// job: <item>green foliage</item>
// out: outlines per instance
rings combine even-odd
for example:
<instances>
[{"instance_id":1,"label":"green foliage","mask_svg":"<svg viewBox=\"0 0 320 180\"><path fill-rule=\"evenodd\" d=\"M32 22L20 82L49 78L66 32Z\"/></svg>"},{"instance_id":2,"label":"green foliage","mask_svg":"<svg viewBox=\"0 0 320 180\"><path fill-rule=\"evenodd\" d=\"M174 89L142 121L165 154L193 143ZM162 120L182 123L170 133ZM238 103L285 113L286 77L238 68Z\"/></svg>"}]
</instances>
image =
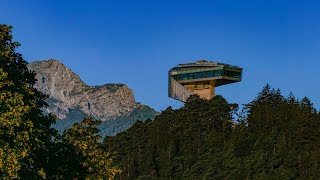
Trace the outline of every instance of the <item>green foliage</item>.
<instances>
[{"instance_id":1,"label":"green foliage","mask_svg":"<svg viewBox=\"0 0 320 180\"><path fill-rule=\"evenodd\" d=\"M48 178L54 179L58 179L75 178L73 177L82 178L109 179L113 179L115 175L121 172L113 163L113 154L103 149L100 141L100 137L97 133L100 131L96 128L102 122L98 120L95 121L90 118L85 118L82 122L74 124L71 128L67 129L63 134L63 135L52 150L50 161L51 171Z\"/></svg>"},{"instance_id":2,"label":"green foliage","mask_svg":"<svg viewBox=\"0 0 320 180\"><path fill-rule=\"evenodd\" d=\"M193 173L205 174L207 169L202 165L208 163L206 158L212 154L222 151L221 149L232 132L232 113L236 107L234 104L229 104L221 96L217 96L209 101L195 97L182 108L174 111L170 107L164 111L152 122L145 122L147 123L138 122L131 128L127 131L120 134L113 138L106 138L105 143L106 147L119 152L119 160L123 165L123 169L122 178L126 178L130 177L135 178L142 176L146 177L181 178L199 177Z\"/></svg>"},{"instance_id":3,"label":"green foliage","mask_svg":"<svg viewBox=\"0 0 320 180\"><path fill-rule=\"evenodd\" d=\"M320 138L319 124L320 120L319 113L313 106L309 99L304 98L300 101L296 100L292 94L286 98L281 95L280 90L272 89L267 85L253 102L248 105L248 129L249 135L252 141L251 146L251 152L247 157L248 163L258 167L251 173L251 177L255 178L270 177L268 178L278 177L281 179L285 178L304 179L319 179L320 170L319 172Z\"/></svg>"},{"instance_id":4,"label":"green foliage","mask_svg":"<svg viewBox=\"0 0 320 180\"><path fill-rule=\"evenodd\" d=\"M251 103L247 104L241 113L237 115L238 109L237 104L229 104L222 96L216 96L210 100L203 100L196 96L190 97L184 107L174 110L170 107L165 110L153 121L148 120L144 122L138 121L129 130L119 134L115 137L107 137L101 144L98 127L102 122L87 118L64 131L63 135L59 135L56 131L50 128L55 121L50 115L43 115L41 109L46 106L45 95L33 88L36 81L34 72L29 71L21 55L15 52L20 43L12 42L11 26L0 25L0 179L69 179L74 178L111 179L115 178L126 179L316 179L320 179L320 115L308 98L298 100L291 94L287 97L282 96L280 90L276 90L267 85ZM136 118L148 118L151 110L142 108L143 116L131 115ZM117 164L121 165L122 171L118 168ZM74 115L80 115L75 110ZM116 157L113 152L118 152Z\"/></svg>"},{"instance_id":5,"label":"green foliage","mask_svg":"<svg viewBox=\"0 0 320 180\"><path fill-rule=\"evenodd\" d=\"M27 62L15 50L20 44L12 41L11 26L0 25L0 179L61 179L77 177L83 178L88 177L96 179L112 179L116 174L121 172L113 163L111 153L102 148L99 135L96 134L100 131L96 127L102 121L94 121L88 118L79 123L74 124L72 127L64 132L63 136L60 136L57 131L51 128L55 120L51 115L44 115L41 109L47 106L46 100L47 96L38 91L33 87L36 81L35 74L27 69Z\"/></svg>"},{"instance_id":6,"label":"green foliage","mask_svg":"<svg viewBox=\"0 0 320 180\"><path fill-rule=\"evenodd\" d=\"M21 54L14 52L20 44L16 42L12 42L11 27L4 25L0 25L0 176L3 178L15 178L27 176L30 177L45 177L44 164L45 159L41 159L42 155L46 153L51 142L50 141L55 132L50 126L55 120L50 116L44 116L40 109L46 105L44 100L47 97L32 87L36 82L34 73L29 71L26 66L27 62L22 58Z\"/></svg>"},{"instance_id":7,"label":"green foliage","mask_svg":"<svg viewBox=\"0 0 320 180\"><path fill-rule=\"evenodd\" d=\"M134 179L138 178L145 179L320 179L320 118L319 113L313 106L309 99L305 98L299 101L291 94L287 97L282 96L280 90L276 90L267 85L251 103L246 105L242 113L237 114L237 105L229 104L219 95L208 101L194 96L189 99L185 106L175 111L170 107L160 115L152 122L138 122L127 131L119 134L115 137L107 137L104 143L105 147L111 150L119 152L119 156L115 161L121 163L123 172L120 176L121 179ZM239 117L235 121L233 117Z\"/></svg>"}]
</instances>

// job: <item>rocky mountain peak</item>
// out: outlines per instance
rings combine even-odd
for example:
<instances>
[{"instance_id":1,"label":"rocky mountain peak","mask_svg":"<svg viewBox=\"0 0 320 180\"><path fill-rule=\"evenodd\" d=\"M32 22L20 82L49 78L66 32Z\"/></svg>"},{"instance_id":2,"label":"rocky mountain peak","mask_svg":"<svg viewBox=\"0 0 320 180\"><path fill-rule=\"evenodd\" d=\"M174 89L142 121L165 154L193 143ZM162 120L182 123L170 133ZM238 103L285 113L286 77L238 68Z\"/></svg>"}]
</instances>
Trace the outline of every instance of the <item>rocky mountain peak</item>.
<instances>
[{"instance_id":1,"label":"rocky mountain peak","mask_svg":"<svg viewBox=\"0 0 320 180\"><path fill-rule=\"evenodd\" d=\"M141 106L135 102L133 91L123 84L107 84L100 86L89 86L81 80L79 76L60 62L57 60L52 59L44 61L37 61L29 64L28 67L36 72L37 83L35 84L35 88L48 95L52 99L49 103L49 107L46 112L55 114L58 119L65 119L72 109L78 108L86 114L91 115L104 121L126 114Z\"/></svg>"}]
</instances>

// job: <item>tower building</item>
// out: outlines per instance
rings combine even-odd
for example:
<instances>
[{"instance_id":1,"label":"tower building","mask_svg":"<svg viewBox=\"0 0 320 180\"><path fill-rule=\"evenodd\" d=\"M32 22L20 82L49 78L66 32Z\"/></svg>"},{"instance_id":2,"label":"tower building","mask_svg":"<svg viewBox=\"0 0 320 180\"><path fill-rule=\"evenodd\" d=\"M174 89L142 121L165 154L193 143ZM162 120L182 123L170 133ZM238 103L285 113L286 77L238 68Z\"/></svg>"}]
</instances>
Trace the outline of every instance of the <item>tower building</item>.
<instances>
[{"instance_id":1,"label":"tower building","mask_svg":"<svg viewBox=\"0 0 320 180\"><path fill-rule=\"evenodd\" d=\"M195 94L199 95L201 98L210 99L214 97L215 93L215 88L219 86L237 82L240 82L242 78L242 71L243 69L237 66L232 66L232 65L214 62L210 62L205 60L201 60L193 63L181 64L169 70L169 97L176 99L180 101L185 102L190 95Z\"/></svg>"}]
</instances>

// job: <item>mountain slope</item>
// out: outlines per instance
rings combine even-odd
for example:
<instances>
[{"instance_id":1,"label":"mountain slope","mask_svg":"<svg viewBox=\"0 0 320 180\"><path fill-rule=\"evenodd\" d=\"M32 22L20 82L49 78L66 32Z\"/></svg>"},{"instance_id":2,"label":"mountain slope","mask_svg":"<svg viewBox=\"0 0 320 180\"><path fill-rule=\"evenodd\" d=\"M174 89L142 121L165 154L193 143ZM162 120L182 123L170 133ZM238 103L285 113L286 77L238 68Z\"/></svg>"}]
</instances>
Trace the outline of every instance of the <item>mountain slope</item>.
<instances>
[{"instance_id":1,"label":"mountain slope","mask_svg":"<svg viewBox=\"0 0 320 180\"><path fill-rule=\"evenodd\" d=\"M89 86L82 81L78 75L58 61L53 59L34 62L28 65L29 70L33 70L37 73L36 78L38 80L35 86L38 90L48 95L49 97L47 101L49 105L49 107L45 109L45 112L54 114L58 119L55 127L60 130L63 130L82 120L85 116L92 116L103 121L101 134L106 135L114 135L129 128L137 119L145 121L148 117L152 119L159 113L147 106L136 103L134 97L133 91L123 84L107 84L100 86ZM140 116L140 114L145 114L144 116Z\"/></svg>"}]
</instances>

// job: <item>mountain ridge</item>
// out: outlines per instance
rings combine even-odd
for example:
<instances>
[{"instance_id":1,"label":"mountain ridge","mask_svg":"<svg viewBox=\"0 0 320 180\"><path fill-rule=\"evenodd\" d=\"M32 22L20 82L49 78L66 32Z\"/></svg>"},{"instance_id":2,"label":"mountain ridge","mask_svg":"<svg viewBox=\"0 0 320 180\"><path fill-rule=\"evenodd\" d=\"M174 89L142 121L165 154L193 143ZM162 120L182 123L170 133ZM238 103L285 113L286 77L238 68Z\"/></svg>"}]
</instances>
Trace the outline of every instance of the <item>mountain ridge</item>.
<instances>
[{"instance_id":1,"label":"mountain ridge","mask_svg":"<svg viewBox=\"0 0 320 180\"><path fill-rule=\"evenodd\" d=\"M136 102L133 91L128 86L124 84L107 83L100 86L89 86L75 73L69 68L59 61L55 59L51 59L43 61L36 61L28 64L28 68L36 72L36 77L37 81L34 87L50 97L46 100L50 106L44 109L45 113L49 113L54 114L57 118L57 123L56 127L60 130L63 130L69 127L75 122L82 120L81 118L87 116L91 116L102 121L115 129L112 133L108 133L105 135L113 135L128 128L132 123L136 121L135 117L140 117L138 114L142 111L148 110L146 118L153 119L158 113L153 109L145 105ZM124 120L127 127L117 126L117 119L121 119L121 123ZM133 112L137 113L137 115L129 115ZM147 119L141 118L142 122ZM113 124L109 124L112 120Z\"/></svg>"}]
</instances>

